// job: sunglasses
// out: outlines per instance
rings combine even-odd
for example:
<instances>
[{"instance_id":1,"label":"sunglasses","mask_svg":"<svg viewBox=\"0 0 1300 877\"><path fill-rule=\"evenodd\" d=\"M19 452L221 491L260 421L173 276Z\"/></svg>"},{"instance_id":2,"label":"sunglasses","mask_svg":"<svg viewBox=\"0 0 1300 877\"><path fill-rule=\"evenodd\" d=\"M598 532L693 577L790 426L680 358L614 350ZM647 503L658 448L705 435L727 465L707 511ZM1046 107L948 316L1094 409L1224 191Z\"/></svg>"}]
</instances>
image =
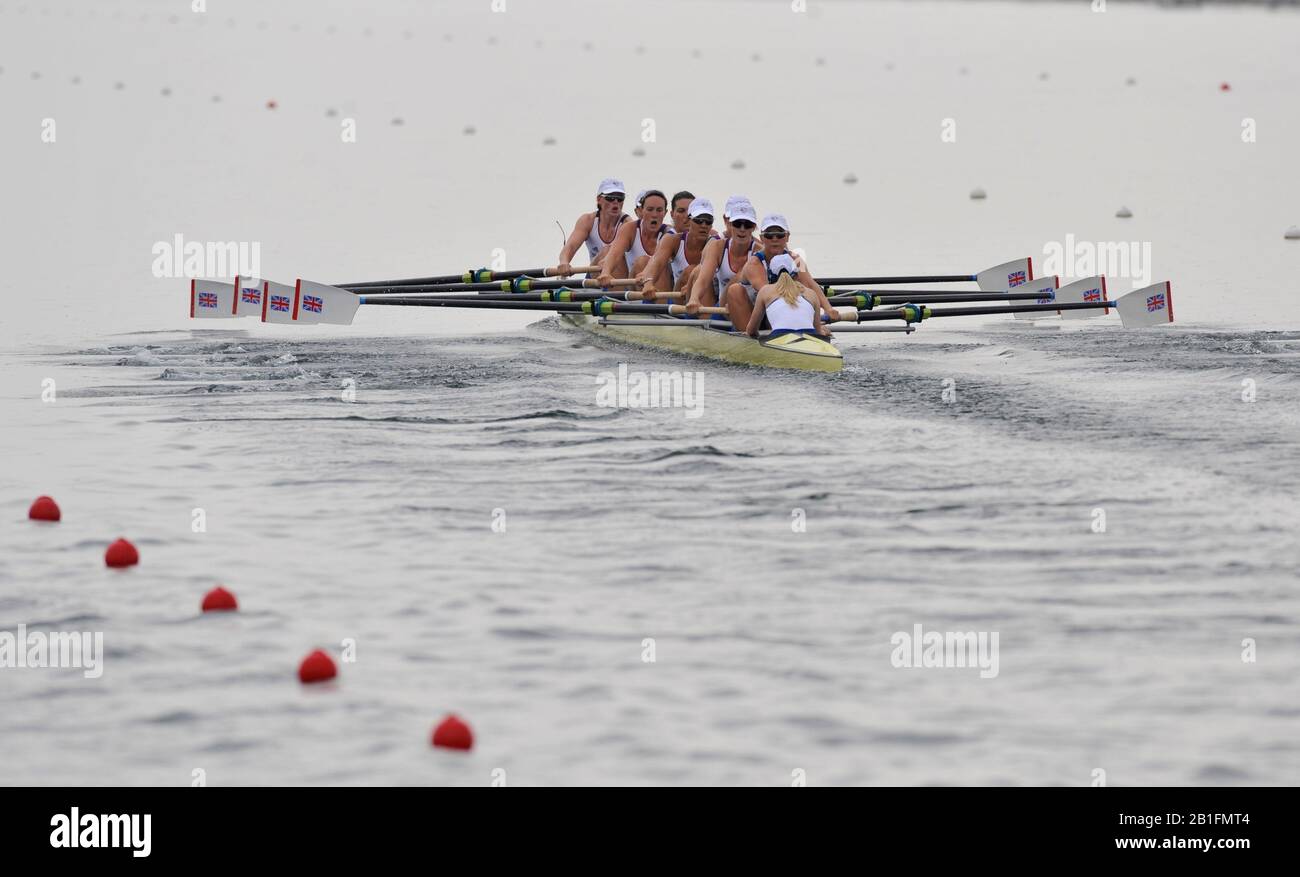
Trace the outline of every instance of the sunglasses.
<instances>
[{"instance_id":1,"label":"sunglasses","mask_svg":"<svg viewBox=\"0 0 1300 877\"><path fill-rule=\"evenodd\" d=\"M746 220L736 220L731 223L732 227L737 229L748 230L752 229L756 227L756 223Z\"/></svg>"},{"instance_id":2,"label":"sunglasses","mask_svg":"<svg viewBox=\"0 0 1300 877\"><path fill-rule=\"evenodd\" d=\"M606 195L602 196L604 201L612 203L617 202L621 203L625 200L625 196L620 194L618 195Z\"/></svg>"},{"instance_id":3,"label":"sunglasses","mask_svg":"<svg viewBox=\"0 0 1300 877\"><path fill-rule=\"evenodd\" d=\"M713 217L710 215L702 215L691 219L694 224L711 226L713 223Z\"/></svg>"},{"instance_id":4,"label":"sunglasses","mask_svg":"<svg viewBox=\"0 0 1300 877\"><path fill-rule=\"evenodd\" d=\"M762 237L766 240L781 240L788 237L788 232L763 232Z\"/></svg>"}]
</instances>

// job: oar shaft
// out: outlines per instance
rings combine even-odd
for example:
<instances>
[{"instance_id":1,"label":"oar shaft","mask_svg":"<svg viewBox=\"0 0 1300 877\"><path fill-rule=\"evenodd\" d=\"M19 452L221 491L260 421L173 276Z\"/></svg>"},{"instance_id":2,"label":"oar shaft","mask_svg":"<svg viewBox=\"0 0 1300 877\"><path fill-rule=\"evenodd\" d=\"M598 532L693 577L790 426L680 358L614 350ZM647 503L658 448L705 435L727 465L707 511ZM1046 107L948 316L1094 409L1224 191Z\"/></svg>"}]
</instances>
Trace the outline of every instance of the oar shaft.
<instances>
[{"instance_id":1,"label":"oar shaft","mask_svg":"<svg viewBox=\"0 0 1300 877\"><path fill-rule=\"evenodd\" d=\"M508 280L525 276L536 277L552 277L558 274L554 267L495 271L485 268L471 269L460 274L429 277L333 284L336 288L355 289L373 289L382 287L413 286L421 286L439 284L462 284L487 283L496 280ZM600 270L598 266L582 266L571 268L571 274L585 274L594 273Z\"/></svg>"},{"instance_id":2,"label":"oar shaft","mask_svg":"<svg viewBox=\"0 0 1300 877\"><path fill-rule=\"evenodd\" d=\"M976 307L962 308L964 307L934 309L913 303L911 307L906 307L889 310L871 311L857 311L854 315L847 318L844 322L860 322L902 319L908 322L917 322L936 317L946 317L988 315L1005 315L1009 313L1053 312L1065 310L1079 310L1117 307L1114 301L1097 302L1065 303Z\"/></svg>"},{"instance_id":3,"label":"oar shaft","mask_svg":"<svg viewBox=\"0 0 1300 877\"><path fill-rule=\"evenodd\" d=\"M831 304L853 305L865 298L869 298L881 305L915 303L1036 300L1046 297L1039 292L1023 293L946 293L938 291L924 291L926 292L888 293L870 293L866 292L856 295L838 293L828 298Z\"/></svg>"},{"instance_id":4,"label":"oar shaft","mask_svg":"<svg viewBox=\"0 0 1300 877\"><path fill-rule=\"evenodd\" d=\"M562 280L538 280L531 278L477 283L440 283L378 286L356 286L340 287L354 292L371 294L390 293L396 294L421 293L495 293L520 294L537 290L546 290L574 288L601 289L600 284L595 280L566 281ZM611 281L611 287L632 287L639 283L634 279L620 279Z\"/></svg>"},{"instance_id":5,"label":"oar shaft","mask_svg":"<svg viewBox=\"0 0 1300 877\"><path fill-rule=\"evenodd\" d=\"M878 284L887 285L911 283L952 283L977 281L976 275L915 275L913 276L868 276L846 277L828 277L814 278L815 282L822 286L849 285L869 285Z\"/></svg>"},{"instance_id":6,"label":"oar shaft","mask_svg":"<svg viewBox=\"0 0 1300 877\"><path fill-rule=\"evenodd\" d=\"M535 293L479 293L472 296L474 301L525 302L572 302L593 301L603 298L609 298L621 301L642 301L641 293L632 290L625 292L610 290L577 290L567 287L561 287L555 290ZM385 288L381 290L362 290L357 294L365 294L369 299L378 296L399 296L403 298L448 299L462 300L467 297L462 293L441 291L429 292L416 291L409 292L401 288Z\"/></svg>"},{"instance_id":7,"label":"oar shaft","mask_svg":"<svg viewBox=\"0 0 1300 877\"><path fill-rule=\"evenodd\" d=\"M1018 305L1010 307L985 307L928 309L930 317L953 316L998 315L1004 315L1010 312L1019 312L1023 313L1108 308L1116 308L1116 303L1112 301L1098 302L1057 303L1038 305Z\"/></svg>"},{"instance_id":8,"label":"oar shaft","mask_svg":"<svg viewBox=\"0 0 1300 877\"><path fill-rule=\"evenodd\" d=\"M478 298L461 299L409 297L398 295L364 295L359 297L359 305L377 305L509 310L544 311L559 313L583 313L597 316L618 313L660 314L679 315L687 313L684 305L664 305L610 301L578 302L558 302L485 300ZM726 314L726 308L700 308L699 312L705 314Z\"/></svg>"}]
</instances>

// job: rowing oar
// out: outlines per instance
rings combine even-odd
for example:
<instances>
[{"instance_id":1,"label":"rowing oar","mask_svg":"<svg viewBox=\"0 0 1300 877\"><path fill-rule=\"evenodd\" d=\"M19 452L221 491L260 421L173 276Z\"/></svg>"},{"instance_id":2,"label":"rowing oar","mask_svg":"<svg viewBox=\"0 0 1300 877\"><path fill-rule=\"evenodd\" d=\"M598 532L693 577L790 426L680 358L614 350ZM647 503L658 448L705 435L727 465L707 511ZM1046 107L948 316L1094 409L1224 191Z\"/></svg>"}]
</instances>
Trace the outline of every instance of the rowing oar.
<instances>
[{"instance_id":1,"label":"rowing oar","mask_svg":"<svg viewBox=\"0 0 1300 877\"><path fill-rule=\"evenodd\" d=\"M850 285L888 285L918 283L944 283L977 282L983 291L1004 291L1016 285L1033 279L1031 258L1024 258L994 266L973 274L945 275L826 277L814 278L815 282L823 287Z\"/></svg>"},{"instance_id":2,"label":"rowing oar","mask_svg":"<svg viewBox=\"0 0 1300 877\"><path fill-rule=\"evenodd\" d=\"M294 286L264 280L260 305L263 322L303 324L351 324L360 304L491 309L579 313L600 316L623 313L688 315L687 306L616 301L604 295L593 301L528 301L473 298L458 299L435 295L360 294L300 278ZM1021 305L1010 302L1005 306L932 309L925 304L907 303L889 310L861 312L853 308L840 308L841 321L854 322L900 319L909 324L933 317L987 315L1117 308L1125 326L1149 326L1173 321L1172 294L1169 282L1161 282L1127 294L1116 301L1107 300L1062 302L1059 294L1067 288L1052 291L1058 301L1047 304ZM194 280L191 284L191 315L197 317L226 317L238 315L233 308L234 288L230 283ZM699 308L697 314L727 314L726 308ZM1080 298L1087 299L1091 289L1080 291ZM256 289L243 289L242 293L254 293Z\"/></svg>"},{"instance_id":3,"label":"rowing oar","mask_svg":"<svg viewBox=\"0 0 1300 877\"><path fill-rule=\"evenodd\" d=\"M681 305L663 305L605 300L574 302L560 302L484 300L480 298L465 299L427 298L396 295L367 295L357 296L358 305L371 305L468 308L547 311L557 313L575 313L599 316L622 313L686 315L686 307ZM706 314L727 314L726 308L700 308L698 312Z\"/></svg>"},{"instance_id":4,"label":"rowing oar","mask_svg":"<svg viewBox=\"0 0 1300 877\"><path fill-rule=\"evenodd\" d=\"M552 290L532 293L481 293L473 295L472 300L476 301L557 302L576 302L597 300L604 298L633 302L647 300L647 295L634 289L622 292L598 288L587 290L560 287ZM463 299L464 296L446 293L407 293L403 291L376 293L367 289L357 292L372 297L377 294L392 295L399 295L404 298L449 299Z\"/></svg>"},{"instance_id":5,"label":"rowing oar","mask_svg":"<svg viewBox=\"0 0 1300 877\"><path fill-rule=\"evenodd\" d=\"M531 277L518 277L513 279L497 282L467 283L441 283L379 286L372 285L352 286L335 286L346 290L371 294L388 293L412 294L417 293L470 293L491 292L517 294L543 290L574 288L599 289L603 288L598 281L591 279L573 282L560 280L541 280ZM639 285L640 281L632 278L611 280L611 287L630 287Z\"/></svg>"},{"instance_id":6,"label":"rowing oar","mask_svg":"<svg viewBox=\"0 0 1300 877\"><path fill-rule=\"evenodd\" d=\"M1038 292L1012 293L992 293L984 292L962 293L935 291L915 291L883 294L864 292L850 295L843 293L827 297L831 305L844 305L870 310L881 305L916 303L931 303L1034 300L1046 303L1055 300L1051 294L1045 295Z\"/></svg>"},{"instance_id":7,"label":"rowing oar","mask_svg":"<svg viewBox=\"0 0 1300 877\"><path fill-rule=\"evenodd\" d=\"M488 283L497 280L507 280L526 276L531 277L552 277L559 276L558 270L552 266L545 268L521 269L505 271L495 271L485 268L467 270L461 274L419 278L359 282L355 283L333 284L336 288L355 289L406 286L418 286L438 284L463 284ZM571 267L569 274L586 274L595 273L601 270L599 266Z\"/></svg>"},{"instance_id":8,"label":"rowing oar","mask_svg":"<svg viewBox=\"0 0 1300 877\"><path fill-rule=\"evenodd\" d=\"M1046 304L974 307L934 308L916 304L907 304L895 309L879 311L857 311L851 308L840 309L841 322L856 322L900 319L909 324L931 318L1045 312L1096 310L1114 308L1118 310L1124 328L1134 328L1159 325L1173 321L1172 295L1169 282L1161 282L1129 293L1116 300L1058 302Z\"/></svg>"}]
</instances>

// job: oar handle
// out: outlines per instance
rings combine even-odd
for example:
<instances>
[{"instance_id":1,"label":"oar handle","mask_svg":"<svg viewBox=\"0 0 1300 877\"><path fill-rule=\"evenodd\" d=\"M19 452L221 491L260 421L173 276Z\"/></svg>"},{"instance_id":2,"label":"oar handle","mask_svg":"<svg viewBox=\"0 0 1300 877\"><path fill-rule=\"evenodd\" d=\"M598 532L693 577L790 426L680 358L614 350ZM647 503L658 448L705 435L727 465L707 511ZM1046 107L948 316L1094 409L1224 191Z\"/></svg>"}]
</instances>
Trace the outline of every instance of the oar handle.
<instances>
[{"instance_id":1,"label":"oar handle","mask_svg":"<svg viewBox=\"0 0 1300 877\"><path fill-rule=\"evenodd\" d=\"M729 311L724 307L700 307L697 312L698 314L715 315L727 315ZM683 305L667 305L668 309L667 313L671 315L684 315L688 313L687 307Z\"/></svg>"}]
</instances>

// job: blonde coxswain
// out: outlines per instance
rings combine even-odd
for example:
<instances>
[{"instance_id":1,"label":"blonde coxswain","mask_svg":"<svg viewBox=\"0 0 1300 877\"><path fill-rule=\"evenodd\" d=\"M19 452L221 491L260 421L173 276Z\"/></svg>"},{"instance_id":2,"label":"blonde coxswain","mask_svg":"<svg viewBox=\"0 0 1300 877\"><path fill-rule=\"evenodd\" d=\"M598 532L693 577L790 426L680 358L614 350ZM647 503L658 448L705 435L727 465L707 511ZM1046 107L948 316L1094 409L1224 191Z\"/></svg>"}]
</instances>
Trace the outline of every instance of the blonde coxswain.
<instances>
[{"instance_id":1,"label":"blonde coxswain","mask_svg":"<svg viewBox=\"0 0 1300 877\"><path fill-rule=\"evenodd\" d=\"M629 218L623 211L626 189L622 181L615 178L605 178L598 186L596 194L596 211L579 216L559 255L557 267L558 276L568 276L571 272L571 260L584 243L588 248L590 265L596 265L600 263L619 230Z\"/></svg>"},{"instance_id":2,"label":"blonde coxswain","mask_svg":"<svg viewBox=\"0 0 1300 877\"><path fill-rule=\"evenodd\" d=\"M809 288L796 279L801 270L792 255L784 253L770 259L766 266L768 276L773 279L759 290L745 328L746 334L758 338L760 326L765 316L770 329L768 339L791 333L813 333L829 339L831 333L818 317L818 312L822 307L822 295Z\"/></svg>"},{"instance_id":3,"label":"blonde coxswain","mask_svg":"<svg viewBox=\"0 0 1300 877\"><path fill-rule=\"evenodd\" d=\"M814 280L806 264L789 252L787 247L790 237L789 223L782 214L765 214L759 225L762 247L751 254L736 282L732 282L725 291L725 302L730 320L736 329L749 326L753 313L763 314L763 310L754 307L758 292L776 281L777 277L771 270L771 262L779 256L789 255L794 262L797 270L793 278L813 295L819 309L831 321L839 320L838 312L831 306L822 289ZM822 328L818 320L819 335Z\"/></svg>"}]
</instances>

